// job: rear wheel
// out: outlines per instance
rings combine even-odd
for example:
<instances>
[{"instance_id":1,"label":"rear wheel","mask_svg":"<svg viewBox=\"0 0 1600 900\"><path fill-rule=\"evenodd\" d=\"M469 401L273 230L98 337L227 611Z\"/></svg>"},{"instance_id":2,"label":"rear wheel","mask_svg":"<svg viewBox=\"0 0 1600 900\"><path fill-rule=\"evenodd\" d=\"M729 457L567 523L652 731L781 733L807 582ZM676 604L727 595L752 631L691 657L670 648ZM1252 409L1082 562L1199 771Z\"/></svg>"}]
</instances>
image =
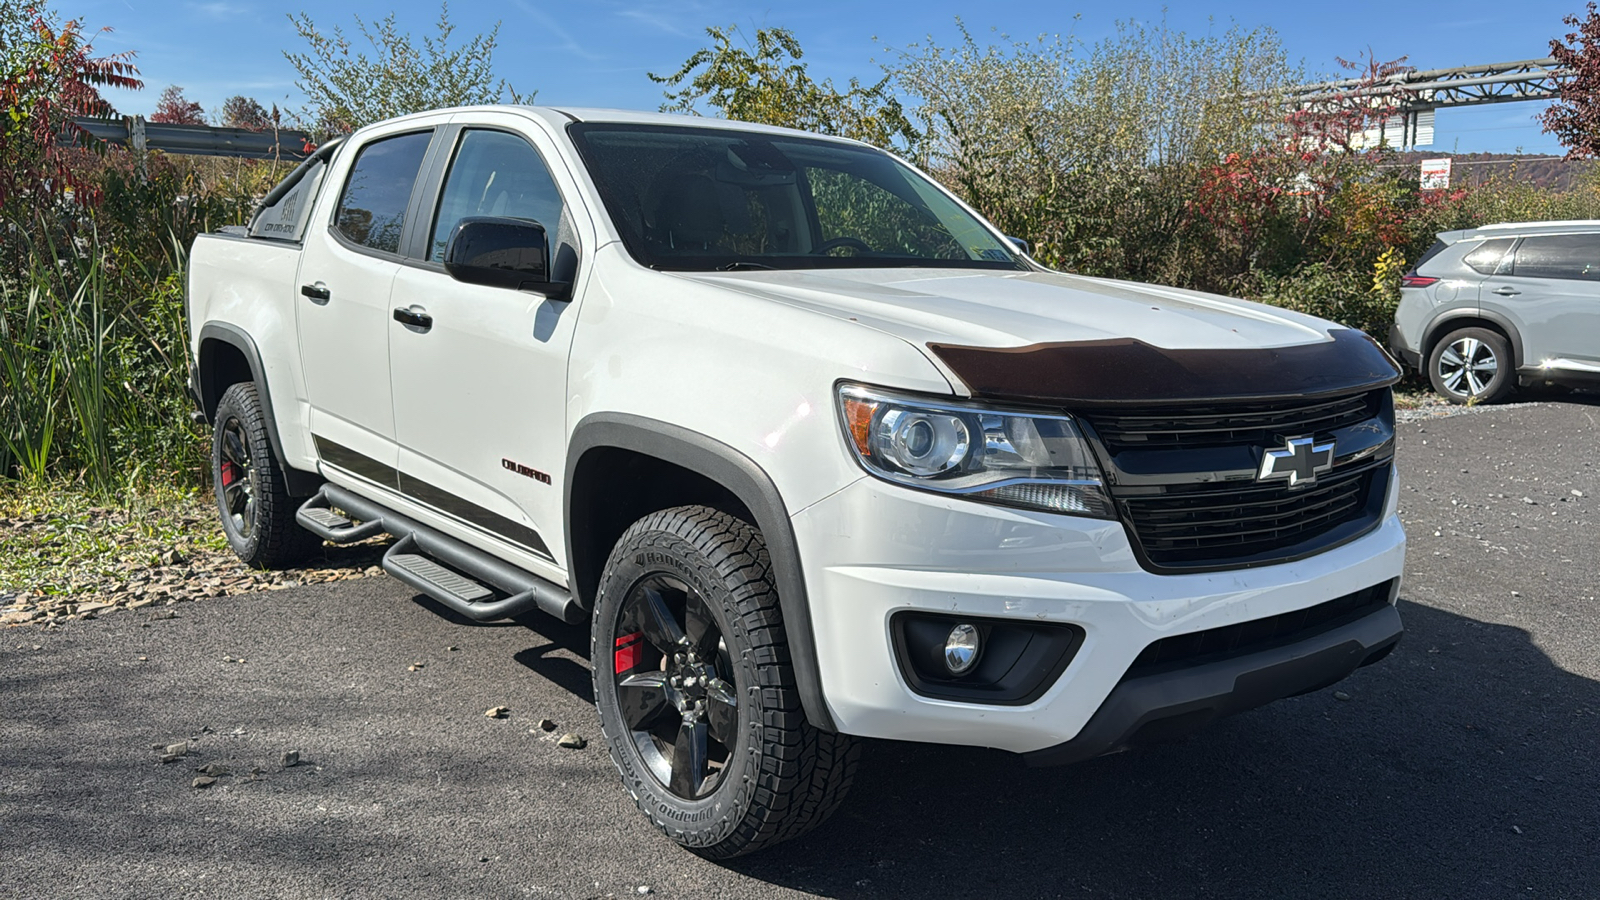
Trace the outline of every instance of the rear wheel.
<instances>
[{"instance_id":1,"label":"rear wheel","mask_svg":"<svg viewBox=\"0 0 1600 900\"><path fill-rule=\"evenodd\" d=\"M231 547L242 561L257 568L282 568L302 561L321 545L320 539L295 523L295 503L289 494L284 474L272 452L268 427L255 384L245 382L231 385L220 399L214 417L212 472L215 493L224 532Z\"/></svg>"},{"instance_id":2,"label":"rear wheel","mask_svg":"<svg viewBox=\"0 0 1600 900\"><path fill-rule=\"evenodd\" d=\"M853 737L821 732L809 725L800 706L768 555L760 533L746 522L706 507L682 507L652 514L632 525L614 548L602 577L596 606L592 660L597 706L612 758L640 809L669 837L697 853L719 859L741 855L798 836L824 820L842 800L853 777L859 751Z\"/></svg>"},{"instance_id":3,"label":"rear wheel","mask_svg":"<svg viewBox=\"0 0 1600 900\"><path fill-rule=\"evenodd\" d=\"M1515 386L1514 364L1507 339L1497 332L1481 327L1457 329L1446 335L1435 346L1428 361L1428 375L1435 390L1453 403L1491 403L1503 399L1511 393Z\"/></svg>"}]
</instances>

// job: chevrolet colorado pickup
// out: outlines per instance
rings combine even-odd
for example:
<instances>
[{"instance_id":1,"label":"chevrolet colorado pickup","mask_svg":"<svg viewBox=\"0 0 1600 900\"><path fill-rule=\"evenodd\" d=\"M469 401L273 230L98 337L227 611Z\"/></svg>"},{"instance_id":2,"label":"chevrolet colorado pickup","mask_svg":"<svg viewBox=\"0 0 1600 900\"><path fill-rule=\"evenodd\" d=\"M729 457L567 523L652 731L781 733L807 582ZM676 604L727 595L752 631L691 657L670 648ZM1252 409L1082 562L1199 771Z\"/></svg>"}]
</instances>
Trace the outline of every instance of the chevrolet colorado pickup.
<instances>
[{"instance_id":1,"label":"chevrolet colorado pickup","mask_svg":"<svg viewBox=\"0 0 1600 900\"><path fill-rule=\"evenodd\" d=\"M214 490L228 541L250 565L285 566L322 545L392 534L383 569L412 588L475 620L540 611L590 628L595 701L611 757L642 812L676 842L715 859L750 852L806 832L838 806L854 775L860 737L999 747L1040 765L1072 762L1188 732L1221 716L1326 686L1389 653L1403 632L1395 605L1406 542L1396 514L1391 358L1363 333L1295 313L1219 296L1051 272L927 176L892 155L856 142L736 122L640 113L502 106L442 110L381 122L321 148L262 201L248 226L196 238L188 284L194 400L212 431Z\"/></svg>"}]
</instances>

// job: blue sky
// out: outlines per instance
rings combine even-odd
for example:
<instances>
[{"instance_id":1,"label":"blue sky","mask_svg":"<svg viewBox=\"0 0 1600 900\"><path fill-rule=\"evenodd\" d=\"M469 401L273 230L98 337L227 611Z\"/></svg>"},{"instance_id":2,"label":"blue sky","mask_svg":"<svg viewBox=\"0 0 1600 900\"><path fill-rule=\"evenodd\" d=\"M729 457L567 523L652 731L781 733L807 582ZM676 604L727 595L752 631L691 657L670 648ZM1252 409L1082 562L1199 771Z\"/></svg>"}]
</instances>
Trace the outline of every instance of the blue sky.
<instances>
[{"instance_id":1,"label":"blue sky","mask_svg":"<svg viewBox=\"0 0 1600 900\"><path fill-rule=\"evenodd\" d=\"M1165 13L1170 23L1186 31L1264 26L1276 29L1290 54L1313 72L1332 72L1336 57L1354 58L1369 48L1379 60L1403 56L1420 69L1545 57L1550 37L1566 33L1560 18L1581 8L1579 0L1560 2L1485 0L1402 3L1306 3L1265 0L1190 2L1051 3L1026 0L978 3L943 0L884 0L877 2L738 3L719 0L588 0L578 3L503 0L492 3L457 1L450 12L460 35L502 24L495 68L519 90L537 89L540 104L655 109L663 99L646 72L670 72L705 42L706 25L737 23L745 28L783 26L795 31L815 77L878 78L885 51L928 39L949 45L959 15L977 36L1063 34L1091 41L1111 33L1118 19L1158 19ZM52 8L93 28L110 25L115 31L96 39L100 52L134 51L148 88L138 93L120 92L110 98L124 113L149 113L161 88L174 83L211 111L236 92L297 109L301 102L284 49L301 49L282 6L236 0L54 0ZM1436 150L1555 153L1559 148L1533 121L1540 104L1513 103L1438 112ZM436 0L326 1L308 9L320 28L340 25L352 33L355 14L371 22L392 10L413 35L430 34L439 9Z\"/></svg>"}]
</instances>

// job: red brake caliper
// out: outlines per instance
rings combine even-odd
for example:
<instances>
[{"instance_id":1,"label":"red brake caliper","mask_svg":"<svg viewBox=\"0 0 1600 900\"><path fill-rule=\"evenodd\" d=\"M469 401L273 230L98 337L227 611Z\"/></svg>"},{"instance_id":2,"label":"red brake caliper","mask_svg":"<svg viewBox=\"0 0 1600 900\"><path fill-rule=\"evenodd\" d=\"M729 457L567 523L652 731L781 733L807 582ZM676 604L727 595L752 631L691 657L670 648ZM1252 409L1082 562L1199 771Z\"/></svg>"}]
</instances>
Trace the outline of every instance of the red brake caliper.
<instances>
[{"instance_id":1,"label":"red brake caliper","mask_svg":"<svg viewBox=\"0 0 1600 900\"><path fill-rule=\"evenodd\" d=\"M614 673L619 674L629 672L638 664L640 652L642 645L642 631L618 637L615 642L614 663Z\"/></svg>"},{"instance_id":2,"label":"red brake caliper","mask_svg":"<svg viewBox=\"0 0 1600 900\"><path fill-rule=\"evenodd\" d=\"M221 478L223 487L229 487L236 479L236 471L234 463L230 461L224 461L221 466Z\"/></svg>"}]
</instances>

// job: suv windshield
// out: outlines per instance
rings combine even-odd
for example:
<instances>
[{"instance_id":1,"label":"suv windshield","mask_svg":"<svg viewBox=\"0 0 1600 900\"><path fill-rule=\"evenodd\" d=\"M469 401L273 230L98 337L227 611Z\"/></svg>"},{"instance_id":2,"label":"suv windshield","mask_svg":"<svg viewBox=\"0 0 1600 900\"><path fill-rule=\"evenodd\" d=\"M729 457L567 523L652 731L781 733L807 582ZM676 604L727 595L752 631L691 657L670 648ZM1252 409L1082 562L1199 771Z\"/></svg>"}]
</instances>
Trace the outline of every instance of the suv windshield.
<instances>
[{"instance_id":1,"label":"suv windshield","mask_svg":"<svg viewBox=\"0 0 1600 900\"><path fill-rule=\"evenodd\" d=\"M713 128L590 123L569 125L571 135L629 252L643 265L666 270L841 268L926 266L1020 270L1027 268L1011 247L929 181L888 154L865 146Z\"/></svg>"}]
</instances>

